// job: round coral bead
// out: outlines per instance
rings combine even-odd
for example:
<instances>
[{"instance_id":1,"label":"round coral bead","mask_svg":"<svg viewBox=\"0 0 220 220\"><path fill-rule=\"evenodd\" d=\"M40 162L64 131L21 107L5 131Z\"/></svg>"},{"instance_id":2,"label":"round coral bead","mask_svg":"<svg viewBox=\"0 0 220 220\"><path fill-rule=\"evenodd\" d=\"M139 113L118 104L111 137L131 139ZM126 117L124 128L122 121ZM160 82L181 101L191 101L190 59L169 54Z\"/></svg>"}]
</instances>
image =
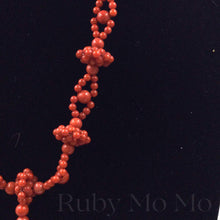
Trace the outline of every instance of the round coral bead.
<instances>
[{"instance_id":1,"label":"round coral bead","mask_svg":"<svg viewBox=\"0 0 220 220\"><path fill-rule=\"evenodd\" d=\"M105 39L107 38L107 34L105 32L101 32L100 34L100 38L104 40Z\"/></svg>"},{"instance_id":2,"label":"round coral bead","mask_svg":"<svg viewBox=\"0 0 220 220\"><path fill-rule=\"evenodd\" d=\"M93 75L97 74L99 70L99 68L97 66L87 65L86 70L88 74Z\"/></svg>"},{"instance_id":3,"label":"round coral bead","mask_svg":"<svg viewBox=\"0 0 220 220\"><path fill-rule=\"evenodd\" d=\"M6 186L5 190L7 194L12 195L15 193L15 183L13 182L8 182L7 186Z\"/></svg>"},{"instance_id":4,"label":"round coral bead","mask_svg":"<svg viewBox=\"0 0 220 220\"><path fill-rule=\"evenodd\" d=\"M62 152L68 155L70 155L74 153L75 149L74 147L69 145L63 144L62 147Z\"/></svg>"},{"instance_id":5,"label":"round coral bead","mask_svg":"<svg viewBox=\"0 0 220 220\"><path fill-rule=\"evenodd\" d=\"M62 184L64 184L68 182L69 178L69 174L67 173L68 174L64 175L59 183Z\"/></svg>"},{"instance_id":6,"label":"round coral bead","mask_svg":"<svg viewBox=\"0 0 220 220\"><path fill-rule=\"evenodd\" d=\"M107 23L108 26L112 28L115 26L115 22L113 20L109 20Z\"/></svg>"},{"instance_id":7,"label":"round coral bead","mask_svg":"<svg viewBox=\"0 0 220 220\"><path fill-rule=\"evenodd\" d=\"M74 110L71 114L73 118L74 116L74 118L79 116L79 111L77 110Z\"/></svg>"},{"instance_id":8,"label":"round coral bead","mask_svg":"<svg viewBox=\"0 0 220 220\"><path fill-rule=\"evenodd\" d=\"M18 185L22 187L26 186L26 180L22 179L18 181Z\"/></svg>"},{"instance_id":9,"label":"round coral bead","mask_svg":"<svg viewBox=\"0 0 220 220\"><path fill-rule=\"evenodd\" d=\"M104 46L104 41L103 40L99 38L95 38L92 42L92 47L103 48Z\"/></svg>"},{"instance_id":10,"label":"round coral bead","mask_svg":"<svg viewBox=\"0 0 220 220\"><path fill-rule=\"evenodd\" d=\"M38 195L39 195L43 194L45 190L44 191L43 184L42 182L36 182L34 186L34 192Z\"/></svg>"},{"instance_id":11,"label":"round coral bead","mask_svg":"<svg viewBox=\"0 0 220 220\"><path fill-rule=\"evenodd\" d=\"M90 21L91 25L96 24L97 24L97 20L94 16L93 19L92 17Z\"/></svg>"},{"instance_id":12,"label":"round coral bead","mask_svg":"<svg viewBox=\"0 0 220 220\"><path fill-rule=\"evenodd\" d=\"M105 10L100 11L97 15L97 21L102 24L106 24L110 19L109 12Z\"/></svg>"},{"instance_id":13,"label":"round coral bead","mask_svg":"<svg viewBox=\"0 0 220 220\"><path fill-rule=\"evenodd\" d=\"M94 7L93 9L93 13L96 14L98 14L100 12L100 8L98 7Z\"/></svg>"},{"instance_id":14,"label":"round coral bead","mask_svg":"<svg viewBox=\"0 0 220 220\"><path fill-rule=\"evenodd\" d=\"M26 195L24 192L19 192L17 196L19 200L20 199L25 199Z\"/></svg>"},{"instance_id":15,"label":"round coral bead","mask_svg":"<svg viewBox=\"0 0 220 220\"><path fill-rule=\"evenodd\" d=\"M70 125L71 125L75 127L76 128L81 128L82 126L82 121L78 118L73 118L72 120L71 118Z\"/></svg>"},{"instance_id":16,"label":"round coral bead","mask_svg":"<svg viewBox=\"0 0 220 220\"><path fill-rule=\"evenodd\" d=\"M60 179L57 175L54 176L53 177L52 175L51 180L54 184L59 183Z\"/></svg>"},{"instance_id":17,"label":"round coral bead","mask_svg":"<svg viewBox=\"0 0 220 220\"><path fill-rule=\"evenodd\" d=\"M91 109L93 109L95 107L95 103L92 101L91 101L86 105Z\"/></svg>"},{"instance_id":18,"label":"round coral bead","mask_svg":"<svg viewBox=\"0 0 220 220\"><path fill-rule=\"evenodd\" d=\"M29 209L27 205L17 205L16 209L15 210L16 214L20 217L23 217L27 215L29 211Z\"/></svg>"},{"instance_id":19,"label":"round coral bead","mask_svg":"<svg viewBox=\"0 0 220 220\"><path fill-rule=\"evenodd\" d=\"M88 74L85 74L83 78L86 80L84 81L90 81L91 80L91 76L87 73Z\"/></svg>"},{"instance_id":20,"label":"round coral bead","mask_svg":"<svg viewBox=\"0 0 220 220\"><path fill-rule=\"evenodd\" d=\"M93 33L93 37L96 38L98 38L100 36L100 32L98 31L94 31Z\"/></svg>"},{"instance_id":21,"label":"round coral bead","mask_svg":"<svg viewBox=\"0 0 220 220\"><path fill-rule=\"evenodd\" d=\"M76 57L80 59L81 59L83 52L82 50L78 50L76 53Z\"/></svg>"},{"instance_id":22,"label":"round coral bead","mask_svg":"<svg viewBox=\"0 0 220 220\"><path fill-rule=\"evenodd\" d=\"M117 10L115 9L111 9L109 13L109 14L111 17L115 17L117 14Z\"/></svg>"},{"instance_id":23,"label":"round coral bead","mask_svg":"<svg viewBox=\"0 0 220 220\"><path fill-rule=\"evenodd\" d=\"M87 90L83 90L79 93L78 93L77 97L78 97L79 102L83 104L87 104L91 99L91 95Z\"/></svg>"}]
</instances>

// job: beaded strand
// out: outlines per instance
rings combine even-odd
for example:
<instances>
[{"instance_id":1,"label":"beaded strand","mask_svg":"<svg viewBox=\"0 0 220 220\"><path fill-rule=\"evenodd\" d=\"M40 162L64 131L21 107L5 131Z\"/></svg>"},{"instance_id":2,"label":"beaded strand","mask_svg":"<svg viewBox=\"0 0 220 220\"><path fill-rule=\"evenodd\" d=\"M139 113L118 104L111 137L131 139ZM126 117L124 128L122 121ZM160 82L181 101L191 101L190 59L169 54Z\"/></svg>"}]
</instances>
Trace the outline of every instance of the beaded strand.
<instances>
[{"instance_id":1,"label":"beaded strand","mask_svg":"<svg viewBox=\"0 0 220 220\"><path fill-rule=\"evenodd\" d=\"M111 19L117 15L117 5L114 0L97 0L93 9L94 17L90 20L93 39L90 46L87 46L76 52L76 57L84 64L86 64L86 74L78 80L78 83L73 87L76 94L71 97L70 100L69 110L71 111L72 118L67 126L61 125L52 131L55 138L63 143L61 148L62 152L54 175L44 182L39 181L38 179L29 168L24 169L23 172L18 173L15 181L8 182L0 175L0 189L5 191L9 195L16 195L17 197L18 204L15 210L17 216L17 220L30 220L27 216L29 212L29 206L36 195L40 195L57 184L64 184L68 182L69 178L69 174L66 168L68 167L69 156L73 154L76 147L90 143L91 139L86 130L81 130L83 125L82 121L91 113L91 110L96 106L93 100L98 94L98 76L97 76L100 67L107 67L114 61L114 57L110 53L105 51L104 46L104 41L112 31L112 30L116 23ZM106 2L108 4L109 10L100 10ZM77 102L84 106L81 112L77 109ZM100 32L99 24L105 25L104 30ZM83 89L90 82L90 91Z\"/></svg>"}]
</instances>

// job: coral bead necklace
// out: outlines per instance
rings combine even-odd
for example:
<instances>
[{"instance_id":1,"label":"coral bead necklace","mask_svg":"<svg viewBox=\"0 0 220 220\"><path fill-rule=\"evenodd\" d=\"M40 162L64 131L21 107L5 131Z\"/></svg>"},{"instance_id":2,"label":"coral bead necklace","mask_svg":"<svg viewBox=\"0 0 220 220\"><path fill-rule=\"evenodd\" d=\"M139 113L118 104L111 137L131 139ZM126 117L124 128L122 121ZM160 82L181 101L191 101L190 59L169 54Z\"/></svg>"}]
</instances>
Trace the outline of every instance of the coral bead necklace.
<instances>
[{"instance_id":1,"label":"coral bead necklace","mask_svg":"<svg viewBox=\"0 0 220 220\"><path fill-rule=\"evenodd\" d=\"M87 131L81 129L83 124L82 121L88 116L95 105L93 100L98 94L97 90L98 88L98 76L99 68L103 66L107 67L114 61L114 57L110 53L105 51L104 46L104 41L111 32L116 23L111 19L117 15L117 5L114 0L97 0L96 5L93 9L94 16L90 21L93 34L93 39L90 46L87 46L83 49L76 52L76 57L79 58L82 63L86 64L86 73L78 82L74 87L75 94L70 99L69 109L73 118L72 118L67 126L61 125L52 132L55 138L63 143L61 149L62 151L55 174L50 177L47 181L43 182L39 181L38 179L29 168L24 169L22 172L18 173L15 181L8 182L0 175L0 189L5 191L8 195L16 195L18 203L19 203L15 209L15 212L17 216L17 220L30 220L27 216L29 212L29 206L36 195L40 195L51 188L56 184L65 184L69 179L69 174L67 170L69 156L73 154L76 147L90 143L91 140ZM108 4L109 10L101 10L104 4ZM82 88L90 83L90 91ZM77 108L77 104L83 105L82 112ZM100 28L99 23L105 26L102 32L99 31Z\"/></svg>"}]
</instances>

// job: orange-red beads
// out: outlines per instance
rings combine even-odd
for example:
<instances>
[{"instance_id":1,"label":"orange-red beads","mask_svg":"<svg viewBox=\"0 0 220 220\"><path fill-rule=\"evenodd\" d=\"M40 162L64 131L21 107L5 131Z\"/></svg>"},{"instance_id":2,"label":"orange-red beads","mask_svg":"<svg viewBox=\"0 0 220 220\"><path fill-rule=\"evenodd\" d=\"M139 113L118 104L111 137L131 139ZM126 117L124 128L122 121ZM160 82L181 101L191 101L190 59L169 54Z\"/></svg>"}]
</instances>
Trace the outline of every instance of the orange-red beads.
<instances>
[{"instance_id":1,"label":"orange-red beads","mask_svg":"<svg viewBox=\"0 0 220 220\"><path fill-rule=\"evenodd\" d=\"M97 17L97 21L102 24L106 24L110 19L110 16L108 11L104 10L103 10L99 12L98 11Z\"/></svg>"},{"instance_id":2,"label":"orange-red beads","mask_svg":"<svg viewBox=\"0 0 220 220\"><path fill-rule=\"evenodd\" d=\"M69 109L73 118L70 121L68 125L61 125L52 131L55 138L63 143L61 149L62 152L57 165L55 174L52 175L49 179L44 182L38 181L38 179L29 168L24 169L23 172L18 173L15 181L7 182L0 175L0 189L4 190L9 195L16 195L18 203L15 212L18 216L17 220L30 220L27 216L29 212L29 206L35 196L40 195L51 188L56 184L64 184L69 180L70 176L67 170L69 158L75 151L76 147L90 143L91 139L86 130L82 130L83 122L82 122L91 112L91 111L95 106L94 99L98 94L98 81L99 79L97 75L99 72L101 67L107 67L114 61L114 57L104 49L105 44L104 41L112 32L115 22L111 19L117 15L117 5L114 0L96 0L93 12L95 15L90 21L92 34L93 38L90 45L81 49L76 52L76 56L82 63L86 64L86 71L83 77L79 79L77 84L73 87L75 94L70 99ZM103 10L102 8L105 4L108 5L109 10ZM77 105L79 102L80 106ZM79 106L81 110L78 109Z\"/></svg>"}]
</instances>

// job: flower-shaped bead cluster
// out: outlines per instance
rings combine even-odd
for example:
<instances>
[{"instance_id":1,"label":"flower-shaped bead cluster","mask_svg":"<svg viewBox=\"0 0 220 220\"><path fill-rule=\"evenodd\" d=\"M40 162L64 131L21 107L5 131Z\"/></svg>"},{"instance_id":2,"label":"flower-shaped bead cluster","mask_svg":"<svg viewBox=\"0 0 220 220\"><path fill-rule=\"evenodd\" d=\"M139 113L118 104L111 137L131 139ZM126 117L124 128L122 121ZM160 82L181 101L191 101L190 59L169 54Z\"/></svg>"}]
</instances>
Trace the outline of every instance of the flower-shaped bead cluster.
<instances>
[{"instance_id":1,"label":"flower-shaped bead cluster","mask_svg":"<svg viewBox=\"0 0 220 220\"><path fill-rule=\"evenodd\" d=\"M103 40L99 38L95 38L92 42L92 46L87 46L82 50L78 50L76 54L76 57L79 58L82 63L91 65L92 66L102 67L100 66L108 67L113 61L114 63L114 58L110 53L105 51L105 49L103 49L104 45L104 44Z\"/></svg>"},{"instance_id":2,"label":"flower-shaped bead cluster","mask_svg":"<svg viewBox=\"0 0 220 220\"><path fill-rule=\"evenodd\" d=\"M62 125L61 125L56 129L53 132L54 135L57 140L61 140L64 144L74 147L75 147L90 143L91 140L89 136L87 131L83 130L80 129L82 125L82 121L78 118L73 118L70 122L70 124L66 126Z\"/></svg>"}]
</instances>

